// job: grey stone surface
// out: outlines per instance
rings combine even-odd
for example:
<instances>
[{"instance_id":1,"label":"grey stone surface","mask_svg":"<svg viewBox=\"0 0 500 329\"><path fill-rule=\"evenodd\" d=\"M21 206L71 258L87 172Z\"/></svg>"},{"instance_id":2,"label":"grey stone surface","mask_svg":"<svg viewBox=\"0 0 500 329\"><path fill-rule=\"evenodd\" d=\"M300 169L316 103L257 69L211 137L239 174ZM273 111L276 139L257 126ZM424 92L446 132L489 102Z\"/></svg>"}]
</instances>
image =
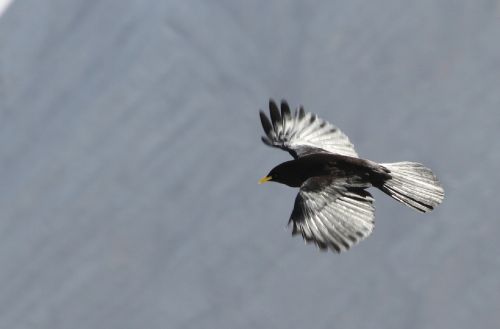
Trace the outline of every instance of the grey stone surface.
<instances>
[{"instance_id":1,"label":"grey stone surface","mask_svg":"<svg viewBox=\"0 0 500 329\"><path fill-rule=\"evenodd\" d=\"M151 1L16 0L0 19L0 328L500 328L500 223L497 191L500 181L500 2L495 0L393 1ZM419 160L434 169L448 192L444 204L429 215L420 215L375 191L377 227L371 237L345 254L322 253L292 236L285 228L296 191L280 185L257 186L257 179L289 156L261 145L257 109L266 107L268 97L287 98L292 105L301 104L340 127L355 144L360 155L376 161Z\"/></svg>"}]
</instances>

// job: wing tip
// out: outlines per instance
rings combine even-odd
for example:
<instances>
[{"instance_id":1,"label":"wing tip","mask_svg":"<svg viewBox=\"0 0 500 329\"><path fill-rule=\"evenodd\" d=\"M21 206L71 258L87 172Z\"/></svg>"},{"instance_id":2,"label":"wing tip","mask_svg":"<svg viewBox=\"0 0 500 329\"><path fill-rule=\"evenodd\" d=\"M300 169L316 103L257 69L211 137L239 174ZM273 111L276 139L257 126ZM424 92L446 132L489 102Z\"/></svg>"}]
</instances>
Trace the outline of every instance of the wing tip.
<instances>
[{"instance_id":1,"label":"wing tip","mask_svg":"<svg viewBox=\"0 0 500 329\"><path fill-rule=\"evenodd\" d=\"M287 121L291 119L291 113L290 108L288 102L284 99L282 99L281 102L280 107L281 105L281 113L282 119L283 121Z\"/></svg>"},{"instance_id":2,"label":"wing tip","mask_svg":"<svg viewBox=\"0 0 500 329\"><path fill-rule=\"evenodd\" d=\"M273 146L273 145L270 140L266 137L265 136L261 136L261 140L265 145L269 146Z\"/></svg>"},{"instance_id":3,"label":"wing tip","mask_svg":"<svg viewBox=\"0 0 500 329\"><path fill-rule=\"evenodd\" d=\"M276 103L273 99L270 99L269 104L269 109L271 121L275 130L280 125L282 120L281 117L280 111L277 104Z\"/></svg>"},{"instance_id":4,"label":"wing tip","mask_svg":"<svg viewBox=\"0 0 500 329\"><path fill-rule=\"evenodd\" d=\"M269 138L271 138L272 130L273 130L272 125L265 113L261 110L259 110L259 114L262 126L264 131L268 137Z\"/></svg>"}]
</instances>

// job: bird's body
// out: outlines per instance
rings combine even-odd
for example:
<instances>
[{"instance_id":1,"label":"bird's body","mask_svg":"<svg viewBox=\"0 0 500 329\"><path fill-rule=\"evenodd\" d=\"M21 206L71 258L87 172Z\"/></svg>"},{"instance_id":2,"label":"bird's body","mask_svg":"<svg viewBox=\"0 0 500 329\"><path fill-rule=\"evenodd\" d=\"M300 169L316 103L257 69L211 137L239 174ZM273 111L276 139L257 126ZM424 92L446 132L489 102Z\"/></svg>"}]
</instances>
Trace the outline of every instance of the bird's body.
<instances>
[{"instance_id":1,"label":"bird's body","mask_svg":"<svg viewBox=\"0 0 500 329\"><path fill-rule=\"evenodd\" d=\"M307 179L315 177L324 177L332 180L339 179L363 180L373 185L379 184L390 177L385 168L372 161L343 155L323 152L325 153L315 153L299 158L285 162L276 167L276 170L272 180L293 187L300 187Z\"/></svg>"},{"instance_id":2,"label":"bird's body","mask_svg":"<svg viewBox=\"0 0 500 329\"><path fill-rule=\"evenodd\" d=\"M370 234L374 225L374 216L373 199L367 188L374 186L405 205L422 212L430 211L444 199L444 191L431 170L418 163L412 162L403 162L379 164L375 162L359 158L347 136L334 126L310 113L306 113L301 106L293 116L286 101L281 102L281 113L275 102L271 100L269 105L271 122L261 110L260 115L262 125L266 134L262 139L265 144L288 151L294 158L275 167L260 182L273 181L293 187L300 187L289 222L293 225L293 234L300 233L307 242L313 242L322 249L329 249L339 252L346 250Z\"/></svg>"}]
</instances>

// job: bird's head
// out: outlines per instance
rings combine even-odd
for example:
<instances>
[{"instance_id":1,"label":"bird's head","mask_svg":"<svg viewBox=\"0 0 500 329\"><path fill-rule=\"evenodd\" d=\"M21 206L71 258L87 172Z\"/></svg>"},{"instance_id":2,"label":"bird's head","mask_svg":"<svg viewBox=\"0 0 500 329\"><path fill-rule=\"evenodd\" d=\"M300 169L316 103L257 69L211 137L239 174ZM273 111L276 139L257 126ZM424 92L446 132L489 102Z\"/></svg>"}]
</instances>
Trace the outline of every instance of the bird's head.
<instances>
[{"instance_id":1,"label":"bird's head","mask_svg":"<svg viewBox=\"0 0 500 329\"><path fill-rule=\"evenodd\" d=\"M275 167L265 176L258 181L259 184L262 184L266 182L271 181L281 183L293 187L300 187L307 177L304 177L304 173L300 169L300 168L295 161L287 161Z\"/></svg>"}]
</instances>

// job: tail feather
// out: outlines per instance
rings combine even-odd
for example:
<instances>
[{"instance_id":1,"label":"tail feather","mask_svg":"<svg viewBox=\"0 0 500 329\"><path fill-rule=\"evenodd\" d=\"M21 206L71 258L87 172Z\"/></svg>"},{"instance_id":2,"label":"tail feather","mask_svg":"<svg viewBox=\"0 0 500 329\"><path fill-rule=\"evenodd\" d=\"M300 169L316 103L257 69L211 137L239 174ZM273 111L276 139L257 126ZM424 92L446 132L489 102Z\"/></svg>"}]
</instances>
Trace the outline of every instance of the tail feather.
<instances>
[{"instance_id":1,"label":"tail feather","mask_svg":"<svg viewBox=\"0 0 500 329\"><path fill-rule=\"evenodd\" d=\"M444 191L436 177L431 170L418 163L410 162L398 162L396 163L386 163L381 165L388 169L391 178L381 184L380 189L387 194L398 201L410 207L422 212L427 212L433 210L437 205L441 203L444 198Z\"/></svg>"}]
</instances>

